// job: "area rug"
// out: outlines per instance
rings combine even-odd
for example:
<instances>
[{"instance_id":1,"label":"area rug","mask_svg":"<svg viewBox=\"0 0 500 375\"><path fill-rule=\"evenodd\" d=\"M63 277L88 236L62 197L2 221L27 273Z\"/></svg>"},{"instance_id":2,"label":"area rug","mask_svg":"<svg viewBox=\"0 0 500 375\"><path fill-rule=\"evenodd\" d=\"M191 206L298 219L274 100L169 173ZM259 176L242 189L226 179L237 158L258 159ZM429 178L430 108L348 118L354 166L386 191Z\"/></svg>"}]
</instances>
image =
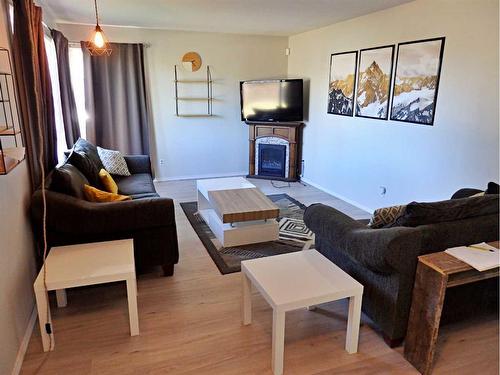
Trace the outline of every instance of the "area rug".
<instances>
[{"instance_id":1,"label":"area rug","mask_svg":"<svg viewBox=\"0 0 500 375\"><path fill-rule=\"evenodd\" d=\"M222 246L203 219L200 215L196 214L197 210L197 202L189 202L180 204L189 221L205 247L214 262L222 274L226 274L241 271L240 262L246 260L288 253L302 250L305 244L313 248L312 239L312 233L305 225L303 221L303 215L306 207L298 201L285 194L275 194L267 197L278 206L280 210L279 219L279 240L275 241L226 248Z\"/></svg>"}]
</instances>

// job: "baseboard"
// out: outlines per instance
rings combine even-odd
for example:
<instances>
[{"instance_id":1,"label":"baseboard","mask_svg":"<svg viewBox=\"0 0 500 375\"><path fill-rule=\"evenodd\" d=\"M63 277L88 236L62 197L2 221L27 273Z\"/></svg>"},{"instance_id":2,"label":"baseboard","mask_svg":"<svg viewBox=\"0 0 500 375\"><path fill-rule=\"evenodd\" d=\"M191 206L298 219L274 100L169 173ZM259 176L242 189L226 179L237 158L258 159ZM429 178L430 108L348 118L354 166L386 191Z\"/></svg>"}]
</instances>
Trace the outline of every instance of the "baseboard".
<instances>
[{"instance_id":1,"label":"baseboard","mask_svg":"<svg viewBox=\"0 0 500 375\"><path fill-rule=\"evenodd\" d=\"M304 177L301 177L301 181L321 190L346 202L352 205L369 213L373 213L374 209L367 207L363 205L358 202L344 196L324 187Z\"/></svg>"},{"instance_id":2,"label":"baseboard","mask_svg":"<svg viewBox=\"0 0 500 375\"><path fill-rule=\"evenodd\" d=\"M157 178L154 179L155 182L159 182L174 181L183 180L204 179L208 178L229 177L241 176L245 176L249 173L246 171L239 171L241 172L220 173L206 174L192 175L176 176Z\"/></svg>"},{"instance_id":3,"label":"baseboard","mask_svg":"<svg viewBox=\"0 0 500 375\"><path fill-rule=\"evenodd\" d=\"M23 362L28 346L37 318L37 310L35 305L30 316L24 335L19 347L14 366L12 371L12 375L17 375L20 373Z\"/></svg>"}]
</instances>

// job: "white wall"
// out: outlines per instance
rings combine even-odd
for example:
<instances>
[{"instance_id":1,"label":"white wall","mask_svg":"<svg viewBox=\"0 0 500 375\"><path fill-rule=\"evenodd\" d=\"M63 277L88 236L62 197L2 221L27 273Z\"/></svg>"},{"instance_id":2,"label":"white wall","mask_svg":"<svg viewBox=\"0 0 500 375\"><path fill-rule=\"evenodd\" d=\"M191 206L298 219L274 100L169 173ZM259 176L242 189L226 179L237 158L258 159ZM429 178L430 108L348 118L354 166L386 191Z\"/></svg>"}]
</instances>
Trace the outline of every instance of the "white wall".
<instances>
[{"instance_id":1,"label":"white wall","mask_svg":"<svg viewBox=\"0 0 500 375\"><path fill-rule=\"evenodd\" d=\"M407 4L290 37L289 75L310 80L309 120L304 132L303 158L305 162L304 179L368 209L416 200L421 201L446 199L459 187L472 187L485 188L487 181L499 179L499 86L498 55L499 49L498 0L418 0ZM328 115L326 111L330 54L334 53L440 36L446 36L444 55L434 126L428 126ZM387 186L387 195L383 198L379 193L379 186Z\"/></svg>"},{"instance_id":2,"label":"white wall","mask_svg":"<svg viewBox=\"0 0 500 375\"><path fill-rule=\"evenodd\" d=\"M1 216L0 233L0 338L0 374L10 374L30 320L30 316L34 306L33 284L35 273L34 251L31 228L28 218L28 209L30 197L30 184L26 160L7 175L0 176L0 212ZM9 47L8 33L6 25L4 2L0 3L0 46Z\"/></svg>"},{"instance_id":3,"label":"white wall","mask_svg":"<svg viewBox=\"0 0 500 375\"><path fill-rule=\"evenodd\" d=\"M157 179L183 178L206 175L215 176L248 173L248 128L240 121L239 80L284 77L287 72L287 59L284 53L288 41L287 37L275 37L159 30L131 28L105 27L104 30L109 40L116 42L141 42L150 44L146 51L147 62L154 121L154 140L157 152L153 154ZM180 69L180 77L187 79L203 79L206 74L205 65L210 65L215 82L213 88L214 101L213 112L216 116L212 118L179 118L175 116L174 83L173 65L179 64L184 52L195 51L201 55L203 62L203 68L193 74ZM91 28L87 26L62 24L57 27L72 41L79 41L88 38ZM185 92L184 96L205 94L205 87L201 87L202 92ZM159 159L165 159L165 165L159 165Z\"/></svg>"}]
</instances>

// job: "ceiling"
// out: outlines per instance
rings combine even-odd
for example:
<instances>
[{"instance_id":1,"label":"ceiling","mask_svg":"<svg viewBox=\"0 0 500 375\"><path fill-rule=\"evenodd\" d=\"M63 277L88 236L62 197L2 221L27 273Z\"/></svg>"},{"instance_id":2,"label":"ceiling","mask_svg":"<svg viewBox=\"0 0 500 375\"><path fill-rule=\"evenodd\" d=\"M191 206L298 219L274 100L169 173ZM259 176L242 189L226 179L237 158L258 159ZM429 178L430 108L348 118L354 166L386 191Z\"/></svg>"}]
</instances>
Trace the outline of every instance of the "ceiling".
<instances>
[{"instance_id":1,"label":"ceiling","mask_svg":"<svg viewBox=\"0 0 500 375\"><path fill-rule=\"evenodd\" d=\"M98 4L101 24L106 25L194 31L206 31L251 34L259 34L288 36L399 5L412 0L99 0ZM38 2L51 19L57 23L77 23L90 24L95 23L94 7L93 0L39 0Z\"/></svg>"}]
</instances>

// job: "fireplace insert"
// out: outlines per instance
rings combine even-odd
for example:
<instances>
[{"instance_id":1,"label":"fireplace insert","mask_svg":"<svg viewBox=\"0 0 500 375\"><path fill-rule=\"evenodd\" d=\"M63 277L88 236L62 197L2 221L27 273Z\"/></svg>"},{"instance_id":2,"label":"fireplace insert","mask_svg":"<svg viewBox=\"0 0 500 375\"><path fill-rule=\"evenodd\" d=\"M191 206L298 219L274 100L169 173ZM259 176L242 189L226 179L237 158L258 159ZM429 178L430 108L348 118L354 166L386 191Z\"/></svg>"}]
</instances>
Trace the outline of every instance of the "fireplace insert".
<instances>
[{"instance_id":1,"label":"fireplace insert","mask_svg":"<svg viewBox=\"0 0 500 375\"><path fill-rule=\"evenodd\" d=\"M258 174L259 176L278 177L285 178L286 154L286 146L282 145L266 144L259 144L259 151Z\"/></svg>"}]
</instances>

